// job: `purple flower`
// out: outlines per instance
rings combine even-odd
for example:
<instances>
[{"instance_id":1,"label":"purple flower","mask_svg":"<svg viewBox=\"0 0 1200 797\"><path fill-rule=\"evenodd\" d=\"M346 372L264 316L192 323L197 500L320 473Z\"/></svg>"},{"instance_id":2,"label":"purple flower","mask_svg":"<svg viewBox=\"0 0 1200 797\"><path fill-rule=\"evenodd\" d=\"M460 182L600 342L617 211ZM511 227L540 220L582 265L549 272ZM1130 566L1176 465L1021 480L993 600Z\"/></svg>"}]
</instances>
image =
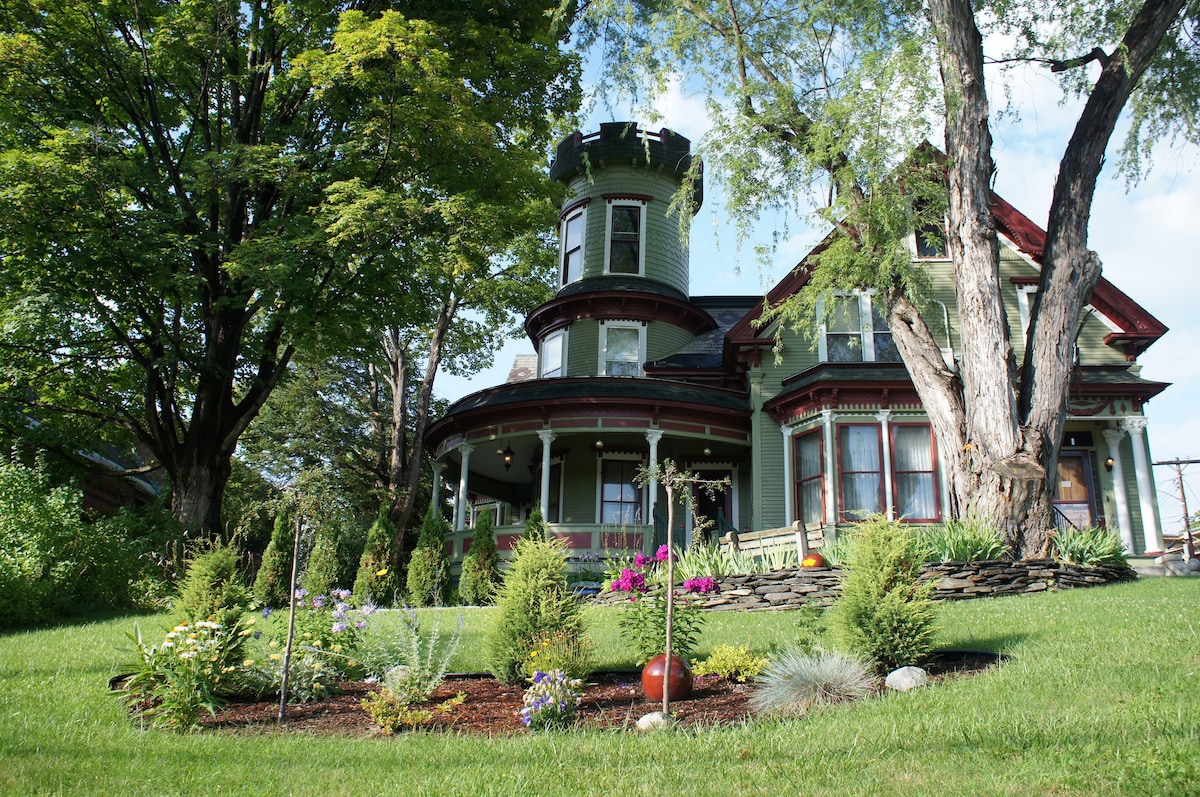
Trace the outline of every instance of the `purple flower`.
<instances>
[{"instance_id":1,"label":"purple flower","mask_svg":"<svg viewBox=\"0 0 1200 797\"><path fill-rule=\"evenodd\" d=\"M355 623L355 627L361 630L366 628L368 624L365 620L360 620Z\"/></svg>"},{"instance_id":2,"label":"purple flower","mask_svg":"<svg viewBox=\"0 0 1200 797\"><path fill-rule=\"evenodd\" d=\"M346 623L338 621L340 622L335 622L332 626L332 632L336 634L341 633L347 630Z\"/></svg>"},{"instance_id":3,"label":"purple flower","mask_svg":"<svg viewBox=\"0 0 1200 797\"><path fill-rule=\"evenodd\" d=\"M323 608L325 604L327 599L324 595L317 595L312 598L312 605L314 609L319 609Z\"/></svg>"},{"instance_id":4,"label":"purple flower","mask_svg":"<svg viewBox=\"0 0 1200 797\"><path fill-rule=\"evenodd\" d=\"M273 610L270 607L264 606L261 611L261 616L262 614L263 619L267 619L271 614Z\"/></svg>"},{"instance_id":5,"label":"purple flower","mask_svg":"<svg viewBox=\"0 0 1200 797\"><path fill-rule=\"evenodd\" d=\"M644 569L650 560L640 551L635 554L634 561L634 567L640 570Z\"/></svg>"},{"instance_id":6,"label":"purple flower","mask_svg":"<svg viewBox=\"0 0 1200 797\"><path fill-rule=\"evenodd\" d=\"M307 595L308 595L308 591L302 588L297 588L295 592L295 598L298 602L302 602Z\"/></svg>"},{"instance_id":7,"label":"purple flower","mask_svg":"<svg viewBox=\"0 0 1200 797\"><path fill-rule=\"evenodd\" d=\"M658 548L655 558L657 562L665 562L669 560L678 561L678 557L671 553L670 549L665 543Z\"/></svg>"},{"instance_id":8,"label":"purple flower","mask_svg":"<svg viewBox=\"0 0 1200 797\"><path fill-rule=\"evenodd\" d=\"M702 594L720 593L720 586L716 579L709 577L701 577L687 580L683 582L683 589L687 592Z\"/></svg>"},{"instance_id":9,"label":"purple flower","mask_svg":"<svg viewBox=\"0 0 1200 797\"><path fill-rule=\"evenodd\" d=\"M352 594L351 590L343 589L332 589L332 595L339 600L344 602L349 600Z\"/></svg>"},{"instance_id":10,"label":"purple flower","mask_svg":"<svg viewBox=\"0 0 1200 797\"><path fill-rule=\"evenodd\" d=\"M367 603L362 606L360 610L363 615L369 617L377 611L377 607L371 603Z\"/></svg>"}]
</instances>

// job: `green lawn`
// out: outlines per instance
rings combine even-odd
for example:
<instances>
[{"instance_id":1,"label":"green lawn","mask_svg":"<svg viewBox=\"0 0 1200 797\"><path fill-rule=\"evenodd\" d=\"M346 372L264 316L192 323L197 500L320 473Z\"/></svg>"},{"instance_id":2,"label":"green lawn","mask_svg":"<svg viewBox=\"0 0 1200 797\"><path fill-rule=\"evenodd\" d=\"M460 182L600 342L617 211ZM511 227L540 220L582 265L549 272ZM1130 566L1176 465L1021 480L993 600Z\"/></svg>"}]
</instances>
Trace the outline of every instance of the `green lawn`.
<instances>
[{"instance_id":1,"label":"green lawn","mask_svg":"<svg viewBox=\"0 0 1200 797\"><path fill-rule=\"evenodd\" d=\"M1085 590L942 605L941 645L995 649L1015 657L993 671L933 689L872 699L787 722L763 722L720 730L639 735L614 732L580 732L495 739L431 735L345 740L265 733L259 737L138 731L106 688L106 680L127 657L125 634L137 621L147 630L166 623L166 618L130 618L0 636L0 794L143 795L507 795L511 794L648 795L931 795L1200 794L1200 579L1157 579ZM794 614L712 614L701 646L749 642L760 647L785 644L794 627ZM603 667L626 663L611 610L591 610ZM488 611L467 613L468 633L455 667L481 670L479 642Z\"/></svg>"}]
</instances>

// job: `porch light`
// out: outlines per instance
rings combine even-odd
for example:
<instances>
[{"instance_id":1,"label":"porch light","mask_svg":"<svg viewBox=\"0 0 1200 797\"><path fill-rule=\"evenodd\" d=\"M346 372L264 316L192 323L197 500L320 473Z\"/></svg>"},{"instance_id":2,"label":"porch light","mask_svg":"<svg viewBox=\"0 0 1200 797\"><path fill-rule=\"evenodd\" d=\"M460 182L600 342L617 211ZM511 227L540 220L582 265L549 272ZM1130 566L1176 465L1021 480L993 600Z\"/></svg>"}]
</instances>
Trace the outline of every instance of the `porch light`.
<instances>
[{"instance_id":1,"label":"porch light","mask_svg":"<svg viewBox=\"0 0 1200 797\"><path fill-rule=\"evenodd\" d=\"M596 450L601 452L604 448L604 442L601 440L597 440L594 445Z\"/></svg>"},{"instance_id":2,"label":"porch light","mask_svg":"<svg viewBox=\"0 0 1200 797\"><path fill-rule=\"evenodd\" d=\"M504 466L506 471L510 469L515 453L511 448L511 444L502 451L498 453L502 454Z\"/></svg>"},{"instance_id":3,"label":"porch light","mask_svg":"<svg viewBox=\"0 0 1200 797\"><path fill-rule=\"evenodd\" d=\"M1114 458L1110 456L1111 457L1106 458L1103 463L1106 471L1111 472L1113 469L1115 462Z\"/></svg>"}]
</instances>

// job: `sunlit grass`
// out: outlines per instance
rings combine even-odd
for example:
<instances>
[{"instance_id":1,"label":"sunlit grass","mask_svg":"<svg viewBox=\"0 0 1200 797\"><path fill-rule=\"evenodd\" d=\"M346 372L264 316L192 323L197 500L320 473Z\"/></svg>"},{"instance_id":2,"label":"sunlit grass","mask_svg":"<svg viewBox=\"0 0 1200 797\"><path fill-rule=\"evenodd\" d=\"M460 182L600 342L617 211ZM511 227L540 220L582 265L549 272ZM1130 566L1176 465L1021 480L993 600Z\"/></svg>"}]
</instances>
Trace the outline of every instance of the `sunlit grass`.
<instances>
[{"instance_id":1,"label":"sunlit grass","mask_svg":"<svg viewBox=\"0 0 1200 797\"><path fill-rule=\"evenodd\" d=\"M494 739L430 735L354 740L282 734L241 735L139 731L107 689L107 680L128 657L125 635L138 622L148 633L170 625L167 617L131 617L0 636L0 793L89 795L417 795L600 794L618 789L623 795L880 794L1192 794L1200 777L1200 579L1159 579L1086 590L940 605L940 645L1001 650L1014 658L989 672L924 690L869 699L788 721L765 721L719 730L673 732L649 736L612 732L577 732ZM746 644L760 650L784 647L797 628L794 612L711 614L699 650L718 644ZM604 668L629 665L616 623L619 609L592 608L586 614ZM454 669L484 670L483 643L490 609L463 610L466 632ZM446 609L421 615L451 628L458 610Z\"/></svg>"}]
</instances>

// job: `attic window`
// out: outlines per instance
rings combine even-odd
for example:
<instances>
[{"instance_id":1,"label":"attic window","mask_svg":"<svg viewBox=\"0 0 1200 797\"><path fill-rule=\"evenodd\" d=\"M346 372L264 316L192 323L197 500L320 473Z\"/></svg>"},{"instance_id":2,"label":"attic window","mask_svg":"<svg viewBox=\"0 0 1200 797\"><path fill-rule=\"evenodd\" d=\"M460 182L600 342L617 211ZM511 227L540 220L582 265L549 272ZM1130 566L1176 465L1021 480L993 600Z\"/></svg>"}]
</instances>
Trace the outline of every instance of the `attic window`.
<instances>
[{"instance_id":1,"label":"attic window","mask_svg":"<svg viewBox=\"0 0 1200 797\"><path fill-rule=\"evenodd\" d=\"M918 259L947 259L947 251L945 230L942 225L933 224L924 226L918 229L915 234L915 249Z\"/></svg>"}]
</instances>

